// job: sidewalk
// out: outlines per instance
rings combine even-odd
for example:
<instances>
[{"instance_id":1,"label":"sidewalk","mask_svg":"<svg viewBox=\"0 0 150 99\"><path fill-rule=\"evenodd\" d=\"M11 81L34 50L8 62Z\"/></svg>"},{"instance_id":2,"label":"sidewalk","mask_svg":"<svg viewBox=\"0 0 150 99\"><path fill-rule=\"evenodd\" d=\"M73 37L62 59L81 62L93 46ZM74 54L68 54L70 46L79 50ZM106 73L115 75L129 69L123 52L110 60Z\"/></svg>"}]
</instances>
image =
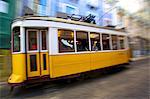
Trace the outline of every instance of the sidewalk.
<instances>
[{"instance_id":1,"label":"sidewalk","mask_svg":"<svg viewBox=\"0 0 150 99\"><path fill-rule=\"evenodd\" d=\"M8 83L6 82L0 82L0 87L2 85L6 85Z\"/></svg>"},{"instance_id":2,"label":"sidewalk","mask_svg":"<svg viewBox=\"0 0 150 99\"><path fill-rule=\"evenodd\" d=\"M4 50L0 49L0 82L6 81L10 75L12 67L11 66L11 55L10 50Z\"/></svg>"},{"instance_id":3,"label":"sidewalk","mask_svg":"<svg viewBox=\"0 0 150 99\"><path fill-rule=\"evenodd\" d=\"M0 98L2 99L8 96L10 92L11 88L8 84L7 82L0 82Z\"/></svg>"}]
</instances>

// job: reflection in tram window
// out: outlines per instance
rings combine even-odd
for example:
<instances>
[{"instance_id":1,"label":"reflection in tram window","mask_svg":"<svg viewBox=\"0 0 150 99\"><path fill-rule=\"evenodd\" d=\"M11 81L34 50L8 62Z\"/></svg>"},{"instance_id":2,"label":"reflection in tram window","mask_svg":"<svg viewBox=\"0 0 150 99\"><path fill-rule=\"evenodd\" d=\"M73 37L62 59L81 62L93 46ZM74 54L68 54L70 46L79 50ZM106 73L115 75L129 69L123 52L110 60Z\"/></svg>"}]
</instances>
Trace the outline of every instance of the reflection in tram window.
<instances>
[{"instance_id":1,"label":"reflection in tram window","mask_svg":"<svg viewBox=\"0 0 150 99\"><path fill-rule=\"evenodd\" d=\"M113 50L117 50L118 49L118 45L117 42L118 44L117 36L115 35L110 36L112 37L112 48Z\"/></svg>"},{"instance_id":2,"label":"reflection in tram window","mask_svg":"<svg viewBox=\"0 0 150 99\"><path fill-rule=\"evenodd\" d=\"M92 51L96 51L101 50L100 43L100 34L96 33L90 33L91 45L91 49Z\"/></svg>"},{"instance_id":3,"label":"reflection in tram window","mask_svg":"<svg viewBox=\"0 0 150 99\"><path fill-rule=\"evenodd\" d=\"M47 49L46 40L47 42L46 34L47 32L46 31L42 31L42 35L41 33L42 37L42 50L46 50Z\"/></svg>"},{"instance_id":4,"label":"reflection in tram window","mask_svg":"<svg viewBox=\"0 0 150 99\"><path fill-rule=\"evenodd\" d=\"M37 32L35 31L28 31L28 38L29 50L37 50Z\"/></svg>"},{"instance_id":5,"label":"reflection in tram window","mask_svg":"<svg viewBox=\"0 0 150 99\"><path fill-rule=\"evenodd\" d=\"M15 27L13 30L13 52L19 52L20 50L20 27Z\"/></svg>"},{"instance_id":6,"label":"reflection in tram window","mask_svg":"<svg viewBox=\"0 0 150 99\"><path fill-rule=\"evenodd\" d=\"M118 37L119 41L119 46L120 44L119 49L125 49L125 37L124 36L120 36Z\"/></svg>"},{"instance_id":7,"label":"reflection in tram window","mask_svg":"<svg viewBox=\"0 0 150 99\"><path fill-rule=\"evenodd\" d=\"M78 31L76 33L76 41L77 47L77 51L89 51L89 45L88 32Z\"/></svg>"},{"instance_id":8,"label":"reflection in tram window","mask_svg":"<svg viewBox=\"0 0 150 99\"><path fill-rule=\"evenodd\" d=\"M67 52L74 52L75 51L74 46L74 32L70 30L58 30L58 34L59 46L59 51L60 53Z\"/></svg>"},{"instance_id":9,"label":"reflection in tram window","mask_svg":"<svg viewBox=\"0 0 150 99\"><path fill-rule=\"evenodd\" d=\"M110 50L110 38L108 34L102 34L102 38L103 50Z\"/></svg>"}]
</instances>

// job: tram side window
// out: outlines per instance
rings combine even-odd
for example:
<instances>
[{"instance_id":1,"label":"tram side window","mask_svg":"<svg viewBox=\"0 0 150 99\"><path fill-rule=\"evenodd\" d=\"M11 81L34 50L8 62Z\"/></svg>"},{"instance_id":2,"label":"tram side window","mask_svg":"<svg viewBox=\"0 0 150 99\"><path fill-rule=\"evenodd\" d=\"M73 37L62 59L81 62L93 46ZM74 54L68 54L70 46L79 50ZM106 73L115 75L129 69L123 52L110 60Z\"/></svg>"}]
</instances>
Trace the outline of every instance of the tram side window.
<instances>
[{"instance_id":1,"label":"tram side window","mask_svg":"<svg viewBox=\"0 0 150 99\"><path fill-rule=\"evenodd\" d=\"M47 44L46 40L47 41L46 33L48 33L46 31L42 31L42 50L46 50L47 49L47 45L45 44Z\"/></svg>"},{"instance_id":2,"label":"tram side window","mask_svg":"<svg viewBox=\"0 0 150 99\"><path fill-rule=\"evenodd\" d=\"M113 50L117 50L118 48L118 40L116 35L114 35L110 36L112 37L112 48Z\"/></svg>"},{"instance_id":3,"label":"tram side window","mask_svg":"<svg viewBox=\"0 0 150 99\"><path fill-rule=\"evenodd\" d=\"M61 53L66 52L74 52L75 51L74 46L74 32L70 30L65 30L59 29L58 32L59 48L59 52Z\"/></svg>"},{"instance_id":4,"label":"tram side window","mask_svg":"<svg viewBox=\"0 0 150 99\"><path fill-rule=\"evenodd\" d=\"M19 52L20 50L20 27L17 27L13 28L13 52Z\"/></svg>"},{"instance_id":5,"label":"tram side window","mask_svg":"<svg viewBox=\"0 0 150 99\"><path fill-rule=\"evenodd\" d=\"M94 51L96 51L101 50L100 43L100 34L96 33L90 33L91 46L91 50Z\"/></svg>"},{"instance_id":6,"label":"tram side window","mask_svg":"<svg viewBox=\"0 0 150 99\"><path fill-rule=\"evenodd\" d=\"M119 41L119 49L125 49L125 37L124 36L120 36L118 37Z\"/></svg>"},{"instance_id":7,"label":"tram side window","mask_svg":"<svg viewBox=\"0 0 150 99\"><path fill-rule=\"evenodd\" d=\"M89 51L89 45L88 32L81 31L77 31L76 34L76 39L77 49L78 53L80 51Z\"/></svg>"},{"instance_id":8,"label":"tram side window","mask_svg":"<svg viewBox=\"0 0 150 99\"><path fill-rule=\"evenodd\" d=\"M102 34L102 38L103 50L110 50L110 38L108 34Z\"/></svg>"},{"instance_id":9,"label":"tram side window","mask_svg":"<svg viewBox=\"0 0 150 99\"><path fill-rule=\"evenodd\" d=\"M37 31L28 31L28 39L29 49L28 47L29 51L33 50L37 50Z\"/></svg>"}]
</instances>

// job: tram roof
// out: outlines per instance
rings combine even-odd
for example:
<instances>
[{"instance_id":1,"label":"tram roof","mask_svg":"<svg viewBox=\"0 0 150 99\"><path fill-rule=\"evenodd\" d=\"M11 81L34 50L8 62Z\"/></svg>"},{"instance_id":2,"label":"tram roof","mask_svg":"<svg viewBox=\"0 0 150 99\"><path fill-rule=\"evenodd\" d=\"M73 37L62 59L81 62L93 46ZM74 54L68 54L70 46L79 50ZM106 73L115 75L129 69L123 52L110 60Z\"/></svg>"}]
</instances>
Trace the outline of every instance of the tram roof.
<instances>
[{"instance_id":1,"label":"tram roof","mask_svg":"<svg viewBox=\"0 0 150 99\"><path fill-rule=\"evenodd\" d=\"M44 16L22 16L24 17L19 17L14 20L15 23L15 21L26 20L43 20L50 21L59 22L73 24L87 26L99 28L112 30L124 32L126 31L123 29L117 29L109 27L103 26L99 26L95 24L83 22L77 21L66 19L52 17Z\"/></svg>"}]
</instances>

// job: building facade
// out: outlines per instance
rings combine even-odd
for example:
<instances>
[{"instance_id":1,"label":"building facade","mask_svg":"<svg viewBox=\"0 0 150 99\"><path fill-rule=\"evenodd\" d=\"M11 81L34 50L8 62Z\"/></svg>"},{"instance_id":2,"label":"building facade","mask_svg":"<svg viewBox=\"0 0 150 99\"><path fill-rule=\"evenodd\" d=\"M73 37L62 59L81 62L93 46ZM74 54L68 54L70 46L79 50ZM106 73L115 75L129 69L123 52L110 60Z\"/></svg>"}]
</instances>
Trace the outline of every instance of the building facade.
<instances>
[{"instance_id":1,"label":"building facade","mask_svg":"<svg viewBox=\"0 0 150 99\"><path fill-rule=\"evenodd\" d=\"M11 32L11 23L15 16L15 0L0 0L0 81L6 81L7 78L8 80L8 76L10 73L11 69L10 65L11 67L11 63L10 50L9 51L10 47L11 43L10 44Z\"/></svg>"},{"instance_id":2,"label":"building facade","mask_svg":"<svg viewBox=\"0 0 150 99\"><path fill-rule=\"evenodd\" d=\"M99 19L103 12L102 3L103 5L103 0L16 0L18 1L18 5L20 5L19 7L21 8L17 9L17 16L23 16L25 13L25 9L28 8L32 10L34 15L43 16L51 16L56 17L58 13L59 13L74 14L85 16L89 15L90 14L94 15L95 17L96 15L95 19L97 24L100 25L101 25Z\"/></svg>"},{"instance_id":3,"label":"building facade","mask_svg":"<svg viewBox=\"0 0 150 99\"><path fill-rule=\"evenodd\" d=\"M13 10L7 12L7 14L5 13L0 12L1 16L11 16L8 18L11 18L11 21L15 18L19 16L23 16L27 13L33 13L33 15L40 16L49 16L56 17L59 12L69 14L75 14L79 15L86 16L90 14L94 15L95 16L96 24L99 25L106 25L105 23L111 24L112 22L107 20L107 19L111 20L113 17L112 13L109 13L105 14L106 12L103 7L104 7L104 0L4 0L0 0L0 2L3 2L7 1L6 4L4 2L4 6L10 6L8 10L13 9ZM0 46L3 46L3 48L10 48L10 20L5 19L7 20L4 22L9 21L9 30L8 28L4 30L5 27L3 27L2 26L1 31L7 31L7 33L5 32L1 32L1 37L0 35L1 40L7 40L6 43L7 44L1 43L0 42ZM5 20L4 17L1 22ZM6 35L5 34L9 36L2 36L2 35ZM10 5L8 4L7 3L7 2L11 4Z\"/></svg>"},{"instance_id":4,"label":"building facade","mask_svg":"<svg viewBox=\"0 0 150 99\"><path fill-rule=\"evenodd\" d=\"M102 15L103 11L102 7L103 1L101 0L59 0L58 5L58 9L56 9L56 13L61 12L69 14L75 14L79 15L86 16L90 14L94 15L95 17L96 15L95 19L97 24L100 25L100 16Z\"/></svg>"},{"instance_id":5,"label":"building facade","mask_svg":"<svg viewBox=\"0 0 150 99\"><path fill-rule=\"evenodd\" d=\"M18 7L16 10L17 14L16 12L16 17L19 16L23 16L27 13L28 13L29 10L33 12L32 13L33 15L44 16L50 16L51 14L51 1L53 0L16 0Z\"/></svg>"},{"instance_id":6,"label":"building facade","mask_svg":"<svg viewBox=\"0 0 150 99\"><path fill-rule=\"evenodd\" d=\"M13 0L0 0L0 49L6 49L10 48L10 36L11 38L10 34L11 35L10 33L11 23L15 15L14 13L15 11L15 1Z\"/></svg>"},{"instance_id":7,"label":"building facade","mask_svg":"<svg viewBox=\"0 0 150 99\"><path fill-rule=\"evenodd\" d=\"M149 25L145 23L143 23L140 21L130 16L127 16L125 19L126 26L126 30L128 31L130 46L132 53L132 57L138 57L150 55L150 33L149 35L150 30Z\"/></svg>"},{"instance_id":8,"label":"building facade","mask_svg":"<svg viewBox=\"0 0 150 99\"><path fill-rule=\"evenodd\" d=\"M117 2L119 1L113 0L103 0L103 5L102 3L103 7L102 6L103 10L103 15L101 17L101 22L102 26L112 25L116 26L118 24L117 15Z\"/></svg>"}]
</instances>

